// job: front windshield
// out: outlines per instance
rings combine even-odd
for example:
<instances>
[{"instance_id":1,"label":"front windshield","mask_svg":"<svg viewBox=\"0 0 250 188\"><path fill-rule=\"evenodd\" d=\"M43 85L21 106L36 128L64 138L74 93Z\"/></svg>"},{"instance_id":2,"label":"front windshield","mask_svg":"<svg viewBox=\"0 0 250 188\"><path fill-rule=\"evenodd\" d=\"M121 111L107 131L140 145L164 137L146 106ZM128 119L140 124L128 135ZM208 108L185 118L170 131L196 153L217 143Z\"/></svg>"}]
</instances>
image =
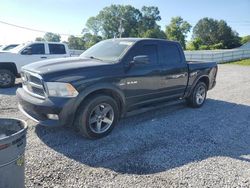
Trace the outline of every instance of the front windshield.
<instances>
[{"instance_id":1,"label":"front windshield","mask_svg":"<svg viewBox=\"0 0 250 188\"><path fill-rule=\"evenodd\" d=\"M9 52L16 53L17 53L22 49L23 49L24 46L26 46L26 43L23 43L9 50Z\"/></svg>"},{"instance_id":2,"label":"front windshield","mask_svg":"<svg viewBox=\"0 0 250 188\"><path fill-rule=\"evenodd\" d=\"M16 47L17 46L19 45L16 44L12 44L14 45L9 45L3 48L2 50L7 51L12 49Z\"/></svg>"},{"instance_id":3,"label":"front windshield","mask_svg":"<svg viewBox=\"0 0 250 188\"><path fill-rule=\"evenodd\" d=\"M124 54L134 43L135 42L123 40L117 40L113 39L115 40L106 40L98 43L87 50L85 52L81 54L81 58L82 57L97 59L104 61L116 61L120 59Z\"/></svg>"}]
</instances>

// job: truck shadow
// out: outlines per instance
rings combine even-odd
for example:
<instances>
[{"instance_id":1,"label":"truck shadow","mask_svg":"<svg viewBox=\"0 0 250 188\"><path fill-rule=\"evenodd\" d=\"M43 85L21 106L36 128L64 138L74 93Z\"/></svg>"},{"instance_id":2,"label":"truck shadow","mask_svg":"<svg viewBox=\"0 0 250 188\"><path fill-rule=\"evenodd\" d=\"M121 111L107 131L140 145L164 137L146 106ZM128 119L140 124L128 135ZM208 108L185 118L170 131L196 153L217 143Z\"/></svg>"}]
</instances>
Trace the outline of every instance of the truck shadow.
<instances>
[{"instance_id":1,"label":"truck shadow","mask_svg":"<svg viewBox=\"0 0 250 188\"><path fill-rule=\"evenodd\" d=\"M208 99L205 105L199 109L194 109L188 108L183 104L154 111L150 111L140 115L123 119L109 136L99 140L87 140L76 134L72 131L64 128L58 129L49 129L39 126L36 127L36 132L38 136L46 145L68 157L89 166L106 168L120 173L139 174L149 174L161 172L188 164L192 162L198 162L213 157L228 157L249 162L250 160L246 155L250 155L250 106L236 104L218 100Z\"/></svg>"},{"instance_id":2,"label":"truck shadow","mask_svg":"<svg viewBox=\"0 0 250 188\"><path fill-rule=\"evenodd\" d=\"M0 88L0 95L16 95L16 90L20 87L22 87L22 84L20 83L16 83L14 87L8 88Z\"/></svg>"}]
</instances>

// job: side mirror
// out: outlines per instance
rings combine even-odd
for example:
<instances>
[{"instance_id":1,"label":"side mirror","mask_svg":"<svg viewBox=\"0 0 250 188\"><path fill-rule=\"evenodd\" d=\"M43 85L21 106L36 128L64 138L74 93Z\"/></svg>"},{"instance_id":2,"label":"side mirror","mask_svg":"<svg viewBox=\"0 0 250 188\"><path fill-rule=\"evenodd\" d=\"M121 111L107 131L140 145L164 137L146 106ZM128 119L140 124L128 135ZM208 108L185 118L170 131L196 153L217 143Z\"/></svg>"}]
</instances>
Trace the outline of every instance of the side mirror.
<instances>
[{"instance_id":1,"label":"side mirror","mask_svg":"<svg viewBox=\"0 0 250 188\"><path fill-rule=\"evenodd\" d=\"M134 57L132 62L130 63L135 64L148 64L150 61L149 57L146 55L139 55L141 56L136 56Z\"/></svg>"},{"instance_id":2,"label":"side mirror","mask_svg":"<svg viewBox=\"0 0 250 188\"><path fill-rule=\"evenodd\" d=\"M31 47L26 47L28 48L25 48L22 52L23 55L32 55L32 51Z\"/></svg>"}]
</instances>

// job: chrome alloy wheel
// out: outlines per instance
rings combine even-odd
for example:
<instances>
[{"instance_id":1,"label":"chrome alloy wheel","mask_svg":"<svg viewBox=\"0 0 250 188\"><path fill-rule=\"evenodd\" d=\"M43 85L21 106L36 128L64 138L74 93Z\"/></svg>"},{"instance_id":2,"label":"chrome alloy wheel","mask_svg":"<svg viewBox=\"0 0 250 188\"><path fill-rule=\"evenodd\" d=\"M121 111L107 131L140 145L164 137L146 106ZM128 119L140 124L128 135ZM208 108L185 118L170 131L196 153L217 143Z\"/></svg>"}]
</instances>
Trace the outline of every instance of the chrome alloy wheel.
<instances>
[{"instance_id":1,"label":"chrome alloy wheel","mask_svg":"<svg viewBox=\"0 0 250 188\"><path fill-rule=\"evenodd\" d=\"M202 84L197 90L196 97L196 101L198 105L201 105L204 101L206 97L206 89Z\"/></svg>"},{"instance_id":2,"label":"chrome alloy wheel","mask_svg":"<svg viewBox=\"0 0 250 188\"><path fill-rule=\"evenodd\" d=\"M90 128L93 132L99 134L103 133L109 129L112 124L114 120L114 111L111 105L110 105L106 103L101 103L94 108L90 114L89 118L89 122Z\"/></svg>"}]
</instances>

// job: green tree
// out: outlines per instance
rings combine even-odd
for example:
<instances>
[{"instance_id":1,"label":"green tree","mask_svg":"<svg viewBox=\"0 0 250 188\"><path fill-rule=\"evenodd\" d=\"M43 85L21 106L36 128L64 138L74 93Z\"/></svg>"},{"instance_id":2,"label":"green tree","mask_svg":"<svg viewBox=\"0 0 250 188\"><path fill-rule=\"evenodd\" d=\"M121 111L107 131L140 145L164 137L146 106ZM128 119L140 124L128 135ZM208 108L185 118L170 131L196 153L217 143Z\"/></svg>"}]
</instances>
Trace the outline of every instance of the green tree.
<instances>
[{"instance_id":1,"label":"green tree","mask_svg":"<svg viewBox=\"0 0 250 188\"><path fill-rule=\"evenodd\" d=\"M156 22L161 20L159 8L153 6L147 7L146 6L142 7L141 11L129 5L112 5L101 10L97 16L89 18L86 24L87 28L95 35L102 33L103 38L109 38L118 37L120 33L119 28L121 25L124 30L122 33L122 37L138 37L144 35L152 35L148 33L160 33L160 26Z\"/></svg>"},{"instance_id":2,"label":"green tree","mask_svg":"<svg viewBox=\"0 0 250 188\"><path fill-rule=\"evenodd\" d=\"M138 22L141 16L141 14L139 10L129 5L112 5L108 7L106 7L98 13L97 18L99 21L100 19L101 26L101 30L104 38L111 38L119 36L119 28L121 24L124 30L124 31L122 35L123 37L127 37L136 36L138 32Z\"/></svg>"},{"instance_id":3,"label":"green tree","mask_svg":"<svg viewBox=\"0 0 250 188\"><path fill-rule=\"evenodd\" d=\"M85 33L82 38L85 44L85 49L86 49L101 41L102 39L102 37L97 35L94 35L90 33Z\"/></svg>"},{"instance_id":4,"label":"green tree","mask_svg":"<svg viewBox=\"0 0 250 188\"><path fill-rule=\"evenodd\" d=\"M68 42L67 43L70 49L80 50L84 50L86 49L85 46L85 40L84 42L83 38L79 37L71 36L68 38Z\"/></svg>"},{"instance_id":5,"label":"green tree","mask_svg":"<svg viewBox=\"0 0 250 188\"><path fill-rule=\"evenodd\" d=\"M250 42L250 35L248 35L241 38L241 43L242 45L248 42Z\"/></svg>"},{"instance_id":6,"label":"green tree","mask_svg":"<svg viewBox=\"0 0 250 188\"><path fill-rule=\"evenodd\" d=\"M200 38L202 42L200 42L204 45L210 45L215 44L219 41L216 41L217 29L218 31L217 22L215 20L207 18L200 19L193 29L193 38Z\"/></svg>"},{"instance_id":7,"label":"green tree","mask_svg":"<svg viewBox=\"0 0 250 188\"><path fill-rule=\"evenodd\" d=\"M161 20L160 12L158 8L159 7L149 6L150 7L143 6L141 10L141 17L139 22L139 26L140 30L139 32L145 32L149 30L153 31L152 30L158 29L161 27L156 22Z\"/></svg>"},{"instance_id":8,"label":"green tree","mask_svg":"<svg viewBox=\"0 0 250 188\"><path fill-rule=\"evenodd\" d=\"M93 32L94 35L98 35L98 34L101 30L101 19L100 21L99 17L90 17L87 21L86 26L89 30Z\"/></svg>"},{"instance_id":9,"label":"green tree","mask_svg":"<svg viewBox=\"0 0 250 188\"><path fill-rule=\"evenodd\" d=\"M240 46L240 37L239 37L237 32L233 31L231 27L227 25L227 23L223 20L218 20L220 21L210 18L204 18L200 20L199 20L197 24L195 26L193 30L193 39L196 38L200 38L202 42L202 45L209 46L209 48L214 48L220 47L225 49L229 49L234 48Z\"/></svg>"},{"instance_id":10,"label":"green tree","mask_svg":"<svg viewBox=\"0 0 250 188\"><path fill-rule=\"evenodd\" d=\"M45 41L54 42L60 42L61 38L62 37L58 34L53 33L49 32L48 32L43 36L45 37L43 37Z\"/></svg>"},{"instance_id":11,"label":"green tree","mask_svg":"<svg viewBox=\"0 0 250 188\"><path fill-rule=\"evenodd\" d=\"M200 38L197 38L193 39L194 40L188 42L187 45L186 49L189 50L199 50L199 49L202 44L202 40Z\"/></svg>"},{"instance_id":12,"label":"green tree","mask_svg":"<svg viewBox=\"0 0 250 188\"><path fill-rule=\"evenodd\" d=\"M170 24L166 26L166 35L169 40L172 40L179 41L183 48L185 49L186 47L186 40L187 34L190 30L192 26L186 21L185 21L180 17L173 17L171 20Z\"/></svg>"},{"instance_id":13,"label":"green tree","mask_svg":"<svg viewBox=\"0 0 250 188\"><path fill-rule=\"evenodd\" d=\"M40 37L38 37L34 40L37 41L45 41L44 38Z\"/></svg>"},{"instance_id":14,"label":"green tree","mask_svg":"<svg viewBox=\"0 0 250 188\"><path fill-rule=\"evenodd\" d=\"M217 34L218 32L217 38L218 36L218 42L213 45L217 46L215 45L220 46L223 48L229 49L233 48L238 47L241 45L240 42L240 38L238 33L232 30L232 29L224 20L220 20L218 23L218 29Z\"/></svg>"},{"instance_id":15,"label":"green tree","mask_svg":"<svg viewBox=\"0 0 250 188\"><path fill-rule=\"evenodd\" d=\"M141 33L140 37L145 38L153 38L166 39L166 36L164 32L158 28L154 28L156 29L150 29L143 33Z\"/></svg>"}]
</instances>

